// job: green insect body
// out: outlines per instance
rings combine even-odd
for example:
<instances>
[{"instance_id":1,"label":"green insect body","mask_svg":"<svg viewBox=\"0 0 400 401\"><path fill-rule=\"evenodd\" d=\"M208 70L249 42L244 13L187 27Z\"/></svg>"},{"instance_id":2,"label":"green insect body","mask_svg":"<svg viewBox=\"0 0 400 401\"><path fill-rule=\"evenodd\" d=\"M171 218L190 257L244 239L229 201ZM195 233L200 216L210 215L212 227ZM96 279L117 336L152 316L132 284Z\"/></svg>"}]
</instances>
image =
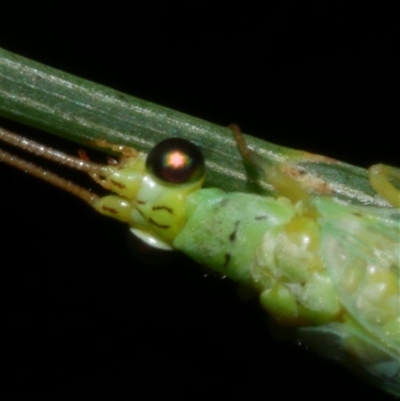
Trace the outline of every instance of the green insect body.
<instances>
[{"instance_id":1,"label":"green insect body","mask_svg":"<svg viewBox=\"0 0 400 401\"><path fill-rule=\"evenodd\" d=\"M326 197L309 197L303 200L292 201L285 197L275 198L243 193L227 193L219 189L200 189L203 177L183 183L168 183L156 176L143 161L135 174L143 178L134 180L136 189L130 198L112 195L101 199L96 207L102 213L113 215L129 223L133 231L151 244L158 246L180 250L198 262L236 281L242 286L257 292L262 306L274 320L283 325L297 327L296 336L311 347L317 345L320 352L370 376L378 385L395 394L400 394L400 214L397 208L383 208L346 205ZM111 189L122 195L121 186L130 186L124 177L121 182L118 177L125 168L118 167L108 176L118 184Z\"/></svg>"},{"instance_id":2,"label":"green insect body","mask_svg":"<svg viewBox=\"0 0 400 401\"><path fill-rule=\"evenodd\" d=\"M400 394L400 214L398 208L382 208L345 205L326 197L308 197L302 200L292 201L285 197L275 198L243 193L227 193L219 189L201 189L203 173L182 182L168 182L156 175L169 163L164 162L156 169L147 161L154 158L151 151L146 160L142 154L117 167L108 167L105 173L106 187L119 194L102 198L95 204L96 210L127 222L134 233L155 246L180 250L198 262L234 280L259 294L260 303L274 320L283 325L297 327L296 336L310 346L317 344L320 352L369 375L378 385L395 394ZM159 156L167 160L176 150L167 145L166 154Z\"/></svg>"},{"instance_id":3,"label":"green insect body","mask_svg":"<svg viewBox=\"0 0 400 401\"><path fill-rule=\"evenodd\" d=\"M173 138L159 143L146 155L121 146L122 157L118 164L88 170L94 180L115 194L102 197L89 197L88 202L99 212L127 223L133 233L154 247L180 250L198 262L234 280L257 295L262 306L274 321L289 328L296 338L325 355L365 375L378 386L400 397L400 210L396 207L373 207L344 204L327 197L303 196L301 188L295 188L296 196L269 197L242 193L227 193L220 189L202 187L204 179L204 160L199 149L188 141ZM400 196L384 175L380 181L382 170L398 176L398 171L392 168L383 170L379 167L373 170L375 186L389 190L392 200ZM24 164L23 169L32 168Z\"/></svg>"},{"instance_id":4,"label":"green insect body","mask_svg":"<svg viewBox=\"0 0 400 401\"><path fill-rule=\"evenodd\" d=\"M258 290L261 304L273 319L282 324L298 327L297 338L311 347L318 345L318 351L356 369L366 371L379 386L384 385L388 391L399 394L400 372L400 321L399 262L400 258L399 241L399 213L393 209L381 209L343 205L327 198L313 198L310 203L301 201L293 204L286 199L277 199L237 193L228 194L214 189L203 189L189 196L188 201L197 204L189 206L188 221L174 242L174 246L199 262L239 282Z\"/></svg>"}]
</instances>

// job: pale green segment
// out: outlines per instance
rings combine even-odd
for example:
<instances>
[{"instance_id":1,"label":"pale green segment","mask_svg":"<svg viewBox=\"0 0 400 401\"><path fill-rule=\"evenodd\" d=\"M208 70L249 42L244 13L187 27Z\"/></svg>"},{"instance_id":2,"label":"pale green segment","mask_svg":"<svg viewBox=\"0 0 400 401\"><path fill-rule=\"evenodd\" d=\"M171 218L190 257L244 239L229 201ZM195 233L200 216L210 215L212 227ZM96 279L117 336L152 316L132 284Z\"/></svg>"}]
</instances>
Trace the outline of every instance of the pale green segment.
<instances>
[{"instance_id":1,"label":"pale green segment","mask_svg":"<svg viewBox=\"0 0 400 401\"><path fill-rule=\"evenodd\" d=\"M341 343L334 357L348 364L350 354L365 371L369 372L373 380L387 391L399 396L400 392L400 219L400 209L341 205L327 198L315 198L313 202L321 215L319 222L322 231L321 248L326 267L343 305L351 317L341 324L331 326L336 328L330 333L340 338ZM324 329L328 330L331 325L309 329L301 329L302 333L312 332L314 337L310 344L314 347L316 336L325 337Z\"/></svg>"},{"instance_id":2,"label":"pale green segment","mask_svg":"<svg viewBox=\"0 0 400 401\"><path fill-rule=\"evenodd\" d=\"M297 340L301 343L306 343L311 349L328 358L344 364L347 368L355 372L360 373L360 371L367 372L368 382L398 397L400 396L400 363L399 359L367 333L355 324L334 322L329 324L321 326L312 326L299 328ZM349 347L353 349L349 354Z\"/></svg>"},{"instance_id":3,"label":"pale green segment","mask_svg":"<svg viewBox=\"0 0 400 401\"><path fill-rule=\"evenodd\" d=\"M318 200L318 207L322 210L329 211L330 215L322 219L320 223L322 228L322 248L325 262L331 278L335 285L342 301L346 308L359 323L397 353L400 360L400 225L399 212L392 208L385 209L366 208L355 206L347 206L347 216L340 211L342 207L329 200Z\"/></svg>"},{"instance_id":4,"label":"pale green segment","mask_svg":"<svg viewBox=\"0 0 400 401\"><path fill-rule=\"evenodd\" d=\"M298 326L299 339L303 340L310 346L321 347L322 353L368 375L371 379L393 394L400 394L400 350L399 245L399 209L364 207L344 205L327 198L312 198L307 201L294 204L283 198L278 199L238 193L226 193L218 189L202 189L188 195L185 205L187 223L174 241L172 245L200 263L236 281L260 291L260 303L277 320ZM307 328L302 324L315 325Z\"/></svg>"},{"instance_id":5,"label":"pale green segment","mask_svg":"<svg viewBox=\"0 0 400 401\"><path fill-rule=\"evenodd\" d=\"M294 216L294 209L292 204L283 200L241 193L227 193L218 189L202 189L189 195L186 202L186 214L188 219L186 225L173 242L173 246L198 262L236 281L246 285L251 285L252 281L251 274L251 265L256 252L266 232L277 226L287 223Z\"/></svg>"}]
</instances>

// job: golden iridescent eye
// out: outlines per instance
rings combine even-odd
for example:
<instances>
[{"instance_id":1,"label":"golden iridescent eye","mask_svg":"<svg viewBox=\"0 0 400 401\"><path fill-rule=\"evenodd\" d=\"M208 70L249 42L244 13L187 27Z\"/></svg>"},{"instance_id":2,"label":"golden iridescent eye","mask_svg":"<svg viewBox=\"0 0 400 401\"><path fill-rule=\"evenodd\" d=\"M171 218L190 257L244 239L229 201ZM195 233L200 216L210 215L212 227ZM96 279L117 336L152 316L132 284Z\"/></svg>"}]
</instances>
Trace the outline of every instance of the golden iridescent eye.
<instances>
[{"instance_id":1,"label":"golden iridescent eye","mask_svg":"<svg viewBox=\"0 0 400 401\"><path fill-rule=\"evenodd\" d=\"M146 167L151 174L163 181L169 183L178 184L198 181L203 177L205 169L205 164L203 155L199 148L191 142L181 138L170 138L156 144L148 155L146 161Z\"/></svg>"}]
</instances>

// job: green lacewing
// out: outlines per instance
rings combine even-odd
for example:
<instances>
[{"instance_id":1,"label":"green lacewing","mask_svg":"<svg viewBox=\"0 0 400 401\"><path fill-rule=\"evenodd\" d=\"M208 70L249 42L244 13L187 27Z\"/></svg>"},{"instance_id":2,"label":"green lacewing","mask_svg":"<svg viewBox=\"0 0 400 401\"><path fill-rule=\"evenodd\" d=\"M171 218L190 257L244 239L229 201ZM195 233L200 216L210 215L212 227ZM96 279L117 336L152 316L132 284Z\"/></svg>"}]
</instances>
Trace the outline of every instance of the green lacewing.
<instances>
[{"instance_id":1,"label":"green lacewing","mask_svg":"<svg viewBox=\"0 0 400 401\"><path fill-rule=\"evenodd\" d=\"M111 145L101 140L96 144L101 147L110 147L122 155L117 163L102 166L92 163L83 152L80 159L55 153L40 145L2 133L2 139L33 153L87 172L99 184L112 194L101 197L2 151L0 155L3 162L14 165L67 190L86 201L99 212L127 223L133 233L150 246L166 250L177 249L198 262L237 282L242 290L259 298L261 305L276 323L291 330L294 338L369 378L376 385L393 394L400 395L400 213L395 199L400 196L387 177L400 175L397 168L377 165L371 169L371 183L394 207L385 207L349 205L324 196L314 196L303 193L291 179L280 187L283 176L278 174L272 181L282 196L270 197L249 193L228 193L218 188L202 188L205 176L205 164L200 149L190 142L177 138L168 139L156 145L147 155L125 146ZM246 150L239 140L239 147L246 158ZM268 169L256 160L259 169Z\"/></svg>"}]
</instances>

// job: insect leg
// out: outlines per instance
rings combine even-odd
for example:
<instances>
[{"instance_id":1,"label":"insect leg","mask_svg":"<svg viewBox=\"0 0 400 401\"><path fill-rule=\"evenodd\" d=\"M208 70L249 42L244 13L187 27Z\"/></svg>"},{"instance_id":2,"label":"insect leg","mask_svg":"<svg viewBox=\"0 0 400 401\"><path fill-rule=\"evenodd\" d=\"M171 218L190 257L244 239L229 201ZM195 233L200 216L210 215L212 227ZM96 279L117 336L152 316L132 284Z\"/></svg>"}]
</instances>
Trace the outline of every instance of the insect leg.
<instances>
[{"instance_id":1,"label":"insect leg","mask_svg":"<svg viewBox=\"0 0 400 401\"><path fill-rule=\"evenodd\" d=\"M304 190L296 180L287 175L275 166L265 166L265 161L261 160L254 151L249 148L246 143L238 125L234 124L230 124L229 127L232 131L234 137L239 151L245 161L251 165L260 169L265 173L266 179L276 190L279 194L286 197L294 202L300 200L309 198L309 194Z\"/></svg>"},{"instance_id":2,"label":"insect leg","mask_svg":"<svg viewBox=\"0 0 400 401\"><path fill-rule=\"evenodd\" d=\"M131 147L123 145L119 145L113 144L104 139L93 140L93 144L101 148L111 149L111 150L120 154L122 158L130 158L137 157L139 153L137 150Z\"/></svg>"},{"instance_id":3,"label":"insect leg","mask_svg":"<svg viewBox=\"0 0 400 401\"><path fill-rule=\"evenodd\" d=\"M400 191L390 180L397 183L399 186L400 182L400 169L390 166L382 164L377 164L369 167L369 178L371 186L373 187L375 191L395 207L400 207Z\"/></svg>"}]
</instances>

